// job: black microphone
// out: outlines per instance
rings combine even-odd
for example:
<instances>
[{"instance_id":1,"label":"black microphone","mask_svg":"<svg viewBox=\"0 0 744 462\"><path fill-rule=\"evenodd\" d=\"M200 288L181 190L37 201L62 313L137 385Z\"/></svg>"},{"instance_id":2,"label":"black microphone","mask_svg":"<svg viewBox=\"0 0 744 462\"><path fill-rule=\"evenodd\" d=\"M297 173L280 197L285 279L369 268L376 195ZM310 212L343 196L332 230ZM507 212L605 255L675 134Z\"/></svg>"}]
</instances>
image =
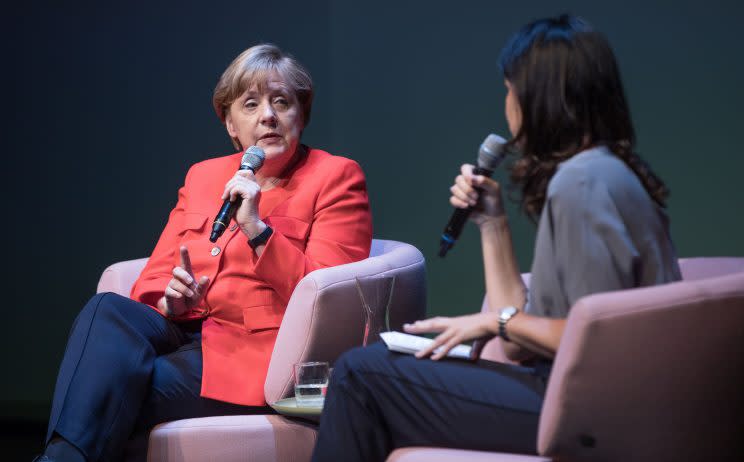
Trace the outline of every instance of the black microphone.
<instances>
[{"instance_id":1,"label":"black microphone","mask_svg":"<svg viewBox=\"0 0 744 462\"><path fill-rule=\"evenodd\" d=\"M503 138L494 134L489 134L479 148L477 165L472 172L476 175L481 175L490 177L505 156L504 146L507 141ZM473 208L469 207L464 209L458 208L454 211L441 236L439 255L441 257L445 257L446 253L453 247L461 232Z\"/></svg>"},{"instance_id":2,"label":"black microphone","mask_svg":"<svg viewBox=\"0 0 744 462\"><path fill-rule=\"evenodd\" d=\"M209 240L214 243L223 233L232 219L236 211L240 205L240 198L231 203L230 198L227 198L218 212L214 221L212 231ZM265 158L265 152L259 147L254 145L247 148L241 160L240 166L238 170L250 170L255 174L263 165Z\"/></svg>"}]
</instances>

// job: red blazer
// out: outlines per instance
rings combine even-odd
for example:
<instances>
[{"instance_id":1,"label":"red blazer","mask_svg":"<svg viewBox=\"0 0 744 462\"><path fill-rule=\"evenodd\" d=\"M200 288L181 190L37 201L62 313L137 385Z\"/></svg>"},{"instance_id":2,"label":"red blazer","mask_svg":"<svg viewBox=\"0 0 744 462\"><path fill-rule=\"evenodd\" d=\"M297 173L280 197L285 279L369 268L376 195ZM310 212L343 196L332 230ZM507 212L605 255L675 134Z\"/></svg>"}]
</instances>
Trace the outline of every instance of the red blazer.
<instances>
[{"instance_id":1,"label":"red blazer","mask_svg":"<svg viewBox=\"0 0 744 462\"><path fill-rule=\"evenodd\" d=\"M210 284L200 305L176 320L204 319L202 327L203 370L201 396L244 405L265 405L263 386L276 337L286 306L294 288L303 276L316 269L361 260L369 255L372 236L371 218L364 175L356 162L315 149L309 149L307 155L298 162L283 185L262 193L259 205L260 217L274 229L260 257L256 256L243 233L233 225L214 244L208 240L214 215L223 202L220 198L225 184L237 171L242 153L203 161L192 166L178 195L178 201L147 264L132 290L130 298L154 307L171 278L173 267L180 264L178 247L185 244L189 250L195 277L209 276Z\"/></svg>"}]
</instances>

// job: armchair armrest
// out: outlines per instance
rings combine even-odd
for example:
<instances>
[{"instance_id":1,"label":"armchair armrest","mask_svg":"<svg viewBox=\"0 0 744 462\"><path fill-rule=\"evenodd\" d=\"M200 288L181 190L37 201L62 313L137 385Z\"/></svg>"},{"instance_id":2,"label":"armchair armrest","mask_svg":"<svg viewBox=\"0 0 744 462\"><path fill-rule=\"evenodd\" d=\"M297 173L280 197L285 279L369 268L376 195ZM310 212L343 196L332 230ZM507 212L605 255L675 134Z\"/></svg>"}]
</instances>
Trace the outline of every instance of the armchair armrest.
<instances>
[{"instance_id":1,"label":"armchair armrest","mask_svg":"<svg viewBox=\"0 0 744 462\"><path fill-rule=\"evenodd\" d=\"M113 292L123 296L128 297L132 287L147 262L148 258L142 258L131 260L114 263L104 270L99 280L97 288L97 293L106 292Z\"/></svg>"},{"instance_id":2,"label":"armchair armrest","mask_svg":"<svg viewBox=\"0 0 744 462\"><path fill-rule=\"evenodd\" d=\"M333 361L345 351L362 343L365 324L365 311L359 296L355 277L380 277L380 284L386 283L383 277L395 275L396 279L389 310L390 324L391 329L399 329L403 323L413 321L424 316L426 307L425 265L423 255L413 246L401 242L375 240L371 257L358 262L317 270L304 277L296 287L289 301L277 338L269 367L264 389L266 402L272 402L293 394L293 364L305 361Z\"/></svg>"}]
</instances>

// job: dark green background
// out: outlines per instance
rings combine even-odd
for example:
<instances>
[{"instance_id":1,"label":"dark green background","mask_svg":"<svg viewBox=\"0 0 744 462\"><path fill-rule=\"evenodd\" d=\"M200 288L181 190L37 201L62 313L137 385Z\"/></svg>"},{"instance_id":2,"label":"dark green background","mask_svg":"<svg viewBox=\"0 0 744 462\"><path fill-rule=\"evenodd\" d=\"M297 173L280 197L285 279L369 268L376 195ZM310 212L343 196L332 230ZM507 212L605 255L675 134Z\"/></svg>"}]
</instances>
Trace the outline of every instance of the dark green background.
<instances>
[{"instance_id":1,"label":"dark green background","mask_svg":"<svg viewBox=\"0 0 744 462\"><path fill-rule=\"evenodd\" d=\"M529 20L566 11L582 15L607 34L617 53L633 112L641 152L670 186L672 230L680 256L744 255L744 220L741 208L744 161L741 147L744 67L742 63L741 2L564 1L518 2L477 1L365 2L329 1L275 2L121 2L120 6L63 2L33 3L3 12L3 99L6 103L3 143L5 286L2 379L0 391L2 422L44 421L68 330L77 311L94 292L99 273L111 262L149 255L189 166L204 158L233 152L230 142L211 108L211 92L221 72L238 52L260 41L273 42L295 55L313 74L317 92L313 115L304 142L357 160L367 173L376 237L411 242L427 257L430 314L463 314L479 308L484 288L477 232L469 228L446 261L436 258L438 236L449 215L448 188L461 163L473 161L480 141L490 132L507 134L503 113L504 87L495 62L505 38ZM515 245L521 268L528 271L535 228L510 208Z\"/></svg>"}]
</instances>

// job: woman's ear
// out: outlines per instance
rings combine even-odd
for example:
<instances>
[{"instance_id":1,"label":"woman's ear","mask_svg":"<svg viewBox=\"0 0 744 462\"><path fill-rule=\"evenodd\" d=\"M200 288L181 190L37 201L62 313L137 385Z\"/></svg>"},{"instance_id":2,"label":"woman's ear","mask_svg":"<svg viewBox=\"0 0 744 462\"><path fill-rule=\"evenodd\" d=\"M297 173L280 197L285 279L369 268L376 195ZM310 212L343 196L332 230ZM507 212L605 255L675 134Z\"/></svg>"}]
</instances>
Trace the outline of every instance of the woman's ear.
<instances>
[{"instance_id":1,"label":"woman's ear","mask_svg":"<svg viewBox=\"0 0 744 462\"><path fill-rule=\"evenodd\" d=\"M228 133L231 139L232 143L237 150L243 150L242 144L240 142L237 135L237 131L229 112L225 115L225 125Z\"/></svg>"},{"instance_id":2,"label":"woman's ear","mask_svg":"<svg viewBox=\"0 0 744 462\"><path fill-rule=\"evenodd\" d=\"M231 115L228 109L226 116L225 114L225 125L227 130L230 137L234 139L237 138L237 131L234 124L233 123Z\"/></svg>"}]
</instances>

